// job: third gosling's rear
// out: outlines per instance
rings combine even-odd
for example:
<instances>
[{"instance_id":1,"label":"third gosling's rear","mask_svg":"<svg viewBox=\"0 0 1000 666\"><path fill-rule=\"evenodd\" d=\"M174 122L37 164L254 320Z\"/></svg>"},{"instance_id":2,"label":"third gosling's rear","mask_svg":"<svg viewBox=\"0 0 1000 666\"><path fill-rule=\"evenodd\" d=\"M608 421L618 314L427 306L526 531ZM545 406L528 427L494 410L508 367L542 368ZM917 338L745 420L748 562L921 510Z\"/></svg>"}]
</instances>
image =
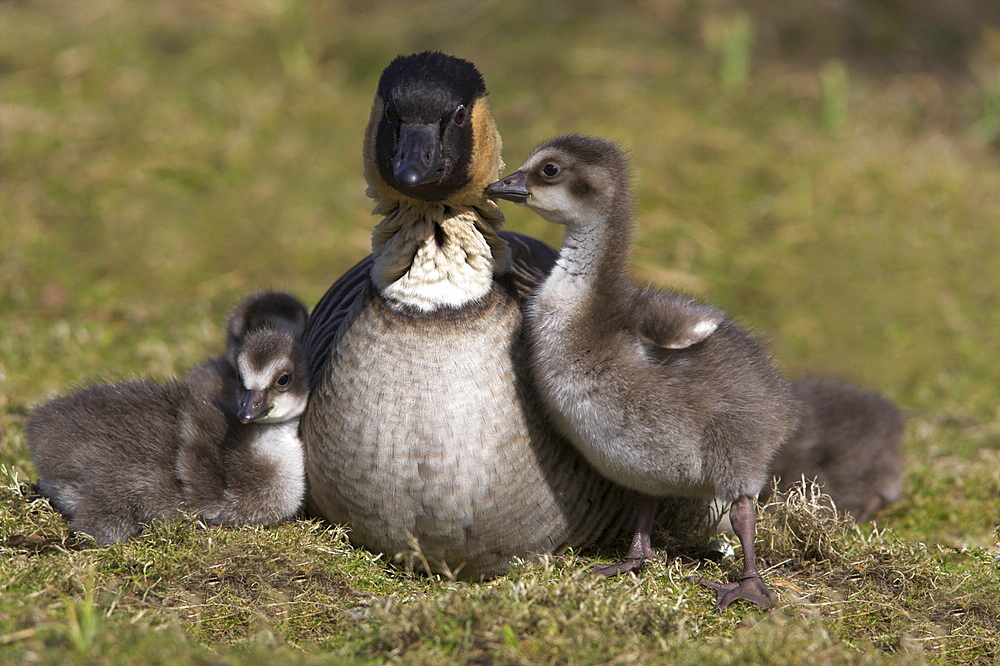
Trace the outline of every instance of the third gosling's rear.
<instances>
[{"instance_id":1,"label":"third gosling's rear","mask_svg":"<svg viewBox=\"0 0 1000 666\"><path fill-rule=\"evenodd\" d=\"M772 471L779 489L786 490L801 479L814 480L834 502L838 510L849 515L859 523L869 521L885 506L899 499L903 487L902 446L904 420L899 408L886 396L825 377L810 377L792 382L791 389L801 405L799 426L772 462Z\"/></svg>"},{"instance_id":2,"label":"third gosling's rear","mask_svg":"<svg viewBox=\"0 0 1000 666\"><path fill-rule=\"evenodd\" d=\"M616 482L648 495L638 510L635 536L625 562L599 570L606 575L637 569L652 552L649 533L658 496L719 497L732 502L731 517L745 555L739 583L702 582L718 591L717 611L742 598L769 608L771 595L757 570L754 546L756 512L754 498L768 481L770 460L795 426L795 410L789 391L760 344L719 310L699 304L679 294L640 287L627 277L627 259L633 225L628 162L621 150L603 139L566 134L539 145L517 172L486 188L489 195L525 204L546 219L566 227L564 244L555 268L537 292L528 312L535 379L559 427L597 469Z\"/></svg>"}]
</instances>

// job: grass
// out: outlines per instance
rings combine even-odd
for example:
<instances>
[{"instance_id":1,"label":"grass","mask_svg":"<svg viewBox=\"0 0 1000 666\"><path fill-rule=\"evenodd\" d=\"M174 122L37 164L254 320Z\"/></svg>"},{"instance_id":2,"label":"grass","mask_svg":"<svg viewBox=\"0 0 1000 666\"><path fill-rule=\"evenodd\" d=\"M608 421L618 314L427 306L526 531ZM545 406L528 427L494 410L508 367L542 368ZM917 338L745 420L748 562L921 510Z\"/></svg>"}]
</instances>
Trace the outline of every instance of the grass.
<instances>
[{"instance_id":1,"label":"grass","mask_svg":"<svg viewBox=\"0 0 1000 666\"><path fill-rule=\"evenodd\" d=\"M829 5L820 20L801 6L657 3L604 4L426 3L375 5L274 2L0 3L0 625L0 661L15 663L480 663L995 663L1000 644L1000 575L995 528L1000 521L1000 346L1000 141L996 120L998 27L990 3L962 3L925 24L936 3L916 1L905 11L871 3ZM476 61L486 78L511 169L542 139L571 130L607 136L629 147L635 164L639 231L632 262L638 276L708 297L766 335L787 374L829 373L888 394L908 412L905 497L878 517L878 528L830 523L804 496L793 496L761 519L761 554L782 608L767 614L739 605L716 617L708 594L683 578L699 569L723 578L736 572L732 560L710 565L671 557L633 578L598 582L588 575L589 561L615 552L568 553L479 585L412 576L349 544L344 531L304 519L268 529L205 530L195 520L156 526L144 537L103 550L67 532L64 520L29 490L33 471L22 433L29 409L54 395L93 381L176 375L220 351L225 313L241 294L264 285L287 289L312 304L341 272L367 252L372 220L361 174L360 138L379 71L395 54L435 47ZM525 211L508 208L508 227L559 243L557 232Z\"/></svg>"}]
</instances>

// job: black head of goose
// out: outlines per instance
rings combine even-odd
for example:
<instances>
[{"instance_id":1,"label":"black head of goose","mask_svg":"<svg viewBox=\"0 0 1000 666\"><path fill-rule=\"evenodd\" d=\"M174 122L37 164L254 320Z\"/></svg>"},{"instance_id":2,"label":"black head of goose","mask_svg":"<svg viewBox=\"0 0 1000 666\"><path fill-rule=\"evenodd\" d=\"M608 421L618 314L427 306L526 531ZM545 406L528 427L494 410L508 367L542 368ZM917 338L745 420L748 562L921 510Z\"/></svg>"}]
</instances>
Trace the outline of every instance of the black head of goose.
<instances>
[{"instance_id":1,"label":"black head of goose","mask_svg":"<svg viewBox=\"0 0 1000 666\"><path fill-rule=\"evenodd\" d=\"M607 576L637 568L650 555L649 526L659 496L720 497L732 503L731 519L744 551L744 567L739 583L704 582L718 591L717 611L740 597L769 608L771 596L756 568L754 499L769 478L768 463L794 426L794 411L787 388L759 343L715 308L700 305L676 293L640 287L629 279L626 266L632 226L629 168L624 154L609 141L567 134L539 145L516 173L488 187L488 194L528 205L547 220L566 226L564 245L554 269L538 289L528 313L532 352L531 365L539 390L561 430L602 474L649 497L640 507L633 546L623 563L601 569Z\"/></svg>"},{"instance_id":2,"label":"black head of goose","mask_svg":"<svg viewBox=\"0 0 1000 666\"><path fill-rule=\"evenodd\" d=\"M303 351L289 333L260 328L246 335L236 350L241 383L246 385L238 411L179 380L162 383L145 380L90 386L43 404L31 413L25 433L39 477L39 488L69 520L72 530L89 534L103 546L135 535L153 520L173 518L180 509L193 513L212 525L266 524L292 516L300 508L305 492L302 445L298 435L298 419L307 403L308 377Z\"/></svg>"},{"instance_id":3,"label":"black head of goose","mask_svg":"<svg viewBox=\"0 0 1000 666\"><path fill-rule=\"evenodd\" d=\"M333 522L348 525L353 543L390 555L420 551L416 563L474 580L504 572L512 558L552 552L568 544L582 546L615 539L627 521L636 495L603 479L552 429L527 377L521 333L523 301L552 265L556 252L536 240L498 230L504 219L495 203L486 197L483 189L501 173L500 138L491 114L481 75L471 63L445 54L428 52L395 58L381 75L364 140L365 174L380 221L373 232L373 253L340 278L313 309L304 339L313 369L311 400L302 421L311 511Z\"/></svg>"}]
</instances>

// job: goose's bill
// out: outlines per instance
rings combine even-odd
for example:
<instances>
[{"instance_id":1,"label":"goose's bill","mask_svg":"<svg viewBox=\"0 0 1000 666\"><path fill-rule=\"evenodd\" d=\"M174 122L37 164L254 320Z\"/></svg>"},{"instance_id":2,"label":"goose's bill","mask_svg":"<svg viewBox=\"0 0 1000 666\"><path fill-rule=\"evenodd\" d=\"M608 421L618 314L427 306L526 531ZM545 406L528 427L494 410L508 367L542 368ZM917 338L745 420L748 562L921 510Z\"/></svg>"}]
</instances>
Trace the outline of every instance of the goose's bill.
<instances>
[{"instance_id":1,"label":"goose's bill","mask_svg":"<svg viewBox=\"0 0 1000 666\"><path fill-rule=\"evenodd\" d=\"M259 419L266 415L270 408L267 402L265 392L261 390L248 390L244 392L240 402L240 407L236 417L243 423L249 423Z\"/></svg>"},{"instance_id":2,"label":"goose's bill","mask_svg":"<svg viewBox=\"0 0 1000 666\"><path fill-rule=\"evenodd\" d=\"M436 124L418 124L404 123L400 125L397 149L392 164L393 174L399 183L406 187L414 187L439 180L445 169L445 161L440 149L440 127Z\"/></svg>"},{"instance_id":3,"label":"goose's bill","mask_svg":"<svg viewBox=\"0 0 1000 666\"><path fill-rule=\"evenodd\" d=\"M527 177L527 173L522 171L518 171L497 181L488 186L485 191L488 196L495 199L501 199L520 204L524 204L530 196L531 192L526 183Z\"/></svg>"}]
</instances>

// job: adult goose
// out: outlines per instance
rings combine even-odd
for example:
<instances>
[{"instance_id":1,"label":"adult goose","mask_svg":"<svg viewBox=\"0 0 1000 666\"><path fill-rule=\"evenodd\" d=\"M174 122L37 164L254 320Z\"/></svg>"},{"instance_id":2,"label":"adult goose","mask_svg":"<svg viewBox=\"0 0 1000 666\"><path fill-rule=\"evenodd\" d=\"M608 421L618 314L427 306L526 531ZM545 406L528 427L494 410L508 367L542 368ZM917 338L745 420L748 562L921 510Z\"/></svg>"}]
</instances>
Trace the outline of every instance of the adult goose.
<instances>
[{"instance_id":1,"label":"adult goose","mask_svg":"<svg viewBox=\"0 0 1000 666\"><path fill-rule=\"evenodd\" d=\"M534 239L499 231L504 217L483 190L502 171L501 140L492 117L482 76L471 63L445 54L426 52L394 59L381 74L364 139L364 171L379 222L372 235L372 254L342 276L313 309L304 339L313 373L310 401L302 421L311 511L333 522L348 525L353 543L387 554L417 553L416 564L467 579L481 579L503 573L513 558L553 552L567 545L583 546L608 542L629 528L637 495L603 478L552 428L527 376L522 327L524 300L555 261L555 251ZM665 506L676 515L700 515L700 503Z\"/></svg>"}]
</instances>

